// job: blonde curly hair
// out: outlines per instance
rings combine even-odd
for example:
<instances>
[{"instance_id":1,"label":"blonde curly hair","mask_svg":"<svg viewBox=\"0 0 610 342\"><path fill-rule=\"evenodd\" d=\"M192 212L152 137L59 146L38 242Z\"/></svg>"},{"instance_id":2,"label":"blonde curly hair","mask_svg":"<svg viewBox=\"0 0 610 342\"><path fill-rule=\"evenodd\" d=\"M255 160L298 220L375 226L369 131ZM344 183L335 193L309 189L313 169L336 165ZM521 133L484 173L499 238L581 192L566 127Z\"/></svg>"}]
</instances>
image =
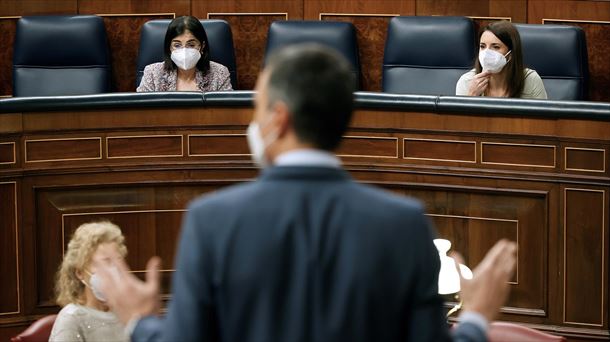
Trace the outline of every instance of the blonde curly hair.
<instances>
[{"instance_id":1,"label":"blonde curly hair","mask_svg":"<svg viewBox=\"0 0 610 342\"><path fill-rule=\"evenodd\" d=\"M72 303L81 303L83 299L84 288L85 286L77 276L77 271L83 271L89 264L93 255L100 244L109 243L117 243L120 254L125 257L127 253L123 234L118 226L108 221L102 221L82 224L78 227L72 236L62 262L57 272L55 288L57 303L62 306Z\"/></svg>"}]
</instances>

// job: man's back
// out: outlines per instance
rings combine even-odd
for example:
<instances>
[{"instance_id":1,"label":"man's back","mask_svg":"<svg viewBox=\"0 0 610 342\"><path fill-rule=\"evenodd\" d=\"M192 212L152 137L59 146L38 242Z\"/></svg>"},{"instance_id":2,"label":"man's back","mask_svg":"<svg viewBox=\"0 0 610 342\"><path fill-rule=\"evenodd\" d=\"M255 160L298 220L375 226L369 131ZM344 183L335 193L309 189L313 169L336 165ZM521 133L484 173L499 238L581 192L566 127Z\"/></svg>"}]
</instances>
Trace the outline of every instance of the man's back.
<instances>
[{"instance_id":1,"label":"man's back","mask_svg":"<svg viewBox=\"0 0 610 342\"><path fill-rule=\"evenodd\" d=\"M265 171L257 182L235 187L198 201L191 206L183 232L173 289L174 297L171 303L164 337L168 340L207 336L229 341L301 341L442 340L447 338L440 299L437 294L438 255L432 243L433 235L417 203L352 181L344 170L321 167L276 167Z\"/></svg>"}]
</instances>

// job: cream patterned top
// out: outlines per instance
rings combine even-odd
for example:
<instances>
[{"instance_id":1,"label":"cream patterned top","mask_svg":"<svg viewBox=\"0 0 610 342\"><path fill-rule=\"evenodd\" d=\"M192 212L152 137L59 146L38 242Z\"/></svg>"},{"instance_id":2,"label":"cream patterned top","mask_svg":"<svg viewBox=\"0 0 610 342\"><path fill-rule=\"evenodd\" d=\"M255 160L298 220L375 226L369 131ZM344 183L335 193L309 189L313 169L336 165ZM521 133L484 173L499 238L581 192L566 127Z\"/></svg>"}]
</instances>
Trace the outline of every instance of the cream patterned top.
<instances>
[{"instance_id":1,"label":"cream patterned top","mask_svg":"<svg viewBox=\"0 0 610 342\"><path fill-rule=\"evenodd\" d=\"M531 99L547 99L547 94L542 80L535 70L526 68L524 70L524 87L520 98ZM456 95L461 96L468 96L470 83L475 75L475 70L473 69L461 76L456 85Z\"/></svg>"},{"instance_id":2,"label":"cream patterned top","mask_svg":"<svg viewBox=\"0 0 610 342\"><path fill-rule=\"evenodd\" d=\"M160 62L147 65L144 70L144 74L140 84L137 89L137 92L153 92L176 91L177 70L170 71L164 70L164 62ZM204 75L201 71L197 70L195 77L199 88L202 92L215 91L223 91L232 90L230 75L229 70L224 65L210 61L210 70Z\"/></svg>"},{"instance_id":3,"label":"cream patterned top","mask_svg":"<svg viewBox=\"0 0 610 342\"><path fill-rule=\"evenodd\" d=\"M77 304L67 304L59 313L53 326L49 341L53 342L68 341L73 342L102 341L125 342L129 341L129 337L125 334L124 327L120 322L115 314L111 312L105 312Z\"/></svg>"}]
</instances>

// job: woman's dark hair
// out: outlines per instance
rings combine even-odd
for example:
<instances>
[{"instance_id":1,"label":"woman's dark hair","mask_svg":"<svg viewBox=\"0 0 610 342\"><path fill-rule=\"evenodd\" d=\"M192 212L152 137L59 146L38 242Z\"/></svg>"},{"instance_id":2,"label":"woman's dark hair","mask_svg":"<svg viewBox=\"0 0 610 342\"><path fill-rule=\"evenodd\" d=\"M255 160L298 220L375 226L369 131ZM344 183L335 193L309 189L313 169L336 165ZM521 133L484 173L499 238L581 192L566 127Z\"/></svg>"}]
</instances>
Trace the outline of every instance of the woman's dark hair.
<instances>
[{"instance_id":1,"label":"woman's dark hair","mask_svg":"<svg viewBox=\"0 0 610 342\"><path fill-rule=\"evenodd\" d=\"M202 24L196 17L190 16L182 16L172 20L170 23L166 32L164 43L164 66L166 70L175 70L178 68L171 59L171 52L170 48L172 40L176 37L186 32L187 30L191 32L196 39L202 44L201 57L196 66L196 68L205 74L209 69L210 56L208 39Z\"/></svg>"},{"instance_id":2,"label":"woman's dark hair","mask_svg":"<svg viewBox=\"0 0 610 342\"><path fill-rule=\"evenodd\" d=\"M509 59L503 70L506 74L506 78L509 97L520 97L524 87L524 69L520 36L516 28L509 21L497 21L487 25L480 30L478 37L480 42L481 36L485 31L489 31L495 35L500 41L506 45L511 52L508 56ZM475 60L475 73L480 73L482 69L477 53Z\"/></svg>"}]
</instances>

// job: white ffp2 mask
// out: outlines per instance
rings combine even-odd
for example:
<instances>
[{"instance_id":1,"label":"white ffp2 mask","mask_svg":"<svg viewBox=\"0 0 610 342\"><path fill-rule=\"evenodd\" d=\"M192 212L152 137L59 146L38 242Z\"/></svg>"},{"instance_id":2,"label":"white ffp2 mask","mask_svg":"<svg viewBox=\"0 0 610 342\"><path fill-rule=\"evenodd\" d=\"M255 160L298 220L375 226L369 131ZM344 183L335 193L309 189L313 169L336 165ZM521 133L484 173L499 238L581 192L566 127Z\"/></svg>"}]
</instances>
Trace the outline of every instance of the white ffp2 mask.
<instances>
[{"instance_id":1,"label":"white ffp2 mask","mask_svg":"<svg viewBox=\"0 0 610 342\"><path fill-rule=\"evenodd\" d=\"M183 70L187 70L191 69L196 66L201 57L201 53L197 49L189 48L182 48L174 50L171 54L171 59L179 68Z\"/></svg>"},{"instance_id":2,"label":"white ffp2 mask","mask_svg":"<svg viewBox=\"0 0 610 342\"><path fill-rule=\"evenodd\" d=\"M481 65L483 71L488 71L492 73L499 73L502 69L507 63L506 56L512 52L508 51L506 55L502 55L502 54L496 51L488 49L483 49L485 50L480 50L479 55L479 61Z\"/></svg>"},{"instance_id":3,"label":"white ffp2 mask","mask_svg":"<svg viewBox=\"0 0 610 342\"><path fill-rule=\"evenodd\" d=\"M250 151L252 155L252 159L256 165L262 168L268 167L270 163L267 158L265 152L266 148L274 142L277 137L277 132L272 134L271 139L264 139L261 133L260 126L256 121L252 121L248 127L247 132L247 139Z\"/></svg>"}]
</instances>

